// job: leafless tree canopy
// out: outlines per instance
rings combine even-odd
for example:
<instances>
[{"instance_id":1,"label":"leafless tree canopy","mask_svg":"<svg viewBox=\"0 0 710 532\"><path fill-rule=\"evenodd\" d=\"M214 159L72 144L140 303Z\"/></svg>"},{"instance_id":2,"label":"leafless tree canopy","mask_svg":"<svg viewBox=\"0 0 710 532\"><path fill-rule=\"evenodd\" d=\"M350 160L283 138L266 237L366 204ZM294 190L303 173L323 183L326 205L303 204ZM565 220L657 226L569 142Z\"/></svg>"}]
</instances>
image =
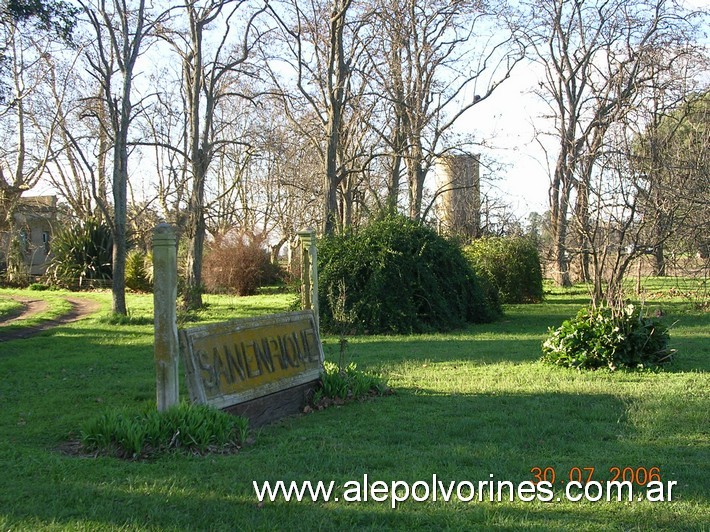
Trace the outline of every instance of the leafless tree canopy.
<instances>
[{"instance_id":1,"label":"leafless tree canopy","mask_svg":"<svg viewBox=\"0 0 710 532\"><path fill-rule=\"evenodd\" d=\"M601 279L608 279L610 293L616 293L620 278L641 247L628 243L640 239L638 198L642 186L630 161L633 134L646 127L643 109L648 109L660 94L664 83L680 83L682 90L672 96L683 99L693 81L691 72L682 68L691 64L697 51L693 46L698 14L688 13L674 3L663 0L613 1L556 0L530 3L531 17L537 21L529 35L529 42L546 75L537 92L548 106L551 128L545 132L554 138L556 150L549 154L553 160L549 191L550 213L555 278L562 286L571 284L570 266L573 260L578 259L579 278L585 281L593 279L597 298L601 297ZM661 109L651 110L651 121ZM622 255L622 250L635 250Z\"/></svg>"},{"instance_id":2,"label":"leafless tree canopy","mask_svg":"<svg viewBox=\"0 0 710 532\"><path fill-rule=\"evenodd\" d=\"M200 306L202 256L209 241L234 229L268 243L274 261L300 230L310 226L325 234L357 228L372 217L399 211L416 220L430 220L437 200L455 185L430 186L430 170L447 155L471 151L472 137L456 132L462 116L490 97L522 60L538 60L546 74L537 90L550 111L539 119L538 130L554 138L549 191L552 250L558 282L570 283L573 269L585 280L612 271L624 273L630 255L619 250L653 248L660 274L668 246L695 238L679 230L697 221L699 194L689 192L681 208L669 201L668 189L701 190L701 154L685 148L700 139L696 107L691 112L689 95L702 90L701 62L707 53L694 45L695 16L664 0L534 0L516 10L505 2L446 0L186 0L177 3L111 0L83 0L72 44L37 31L18 32L12 24L2 23L4 65L0 117L0 223L9 224L13 201L43 180L50 183L76 218L100 217L114 232L114 311L125 312L123 271L128 240L145 245L150 226L161 218L177 225L185 243L186 304ZM495 233L523 230L494 191L482 190L480 230ZM628 248L631 235L644 245Z\"/></svg>"}]
</instances>

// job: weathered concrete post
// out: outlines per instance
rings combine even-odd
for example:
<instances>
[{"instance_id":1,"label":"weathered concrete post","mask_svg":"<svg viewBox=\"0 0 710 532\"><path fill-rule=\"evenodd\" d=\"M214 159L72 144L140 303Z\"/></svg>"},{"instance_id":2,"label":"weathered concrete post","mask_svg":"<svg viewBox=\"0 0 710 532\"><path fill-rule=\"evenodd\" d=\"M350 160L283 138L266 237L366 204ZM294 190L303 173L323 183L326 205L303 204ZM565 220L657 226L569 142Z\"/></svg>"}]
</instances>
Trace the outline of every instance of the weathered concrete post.
<instances>
[{"instance_id":1,"label":"weathered concrete post","mask_svg":"<svg viewBox=\"0 0 710 532\"><path fill-rule=\"evenodd\" d=\"M302 308L305 310L313 310L316 327L319 328L318 278L317 256L316 235L314 229L306 229L298 232L298 235L301 243L302 261Z\"/></svg>"},{"instance_id":2,"label":"weathered concrete post","mask_svg":"<svg viewBox=\"0 0 710 532\"><path fill-rule=\"evenodd\" d=\"M179 402L179 350L176 313L177 287L177 249L175 232L170 225L163 223L155 227L153 235L154 304L154 345L156 376L156 395L158 411L163 411Z\"/></svg>"}]
</instances>

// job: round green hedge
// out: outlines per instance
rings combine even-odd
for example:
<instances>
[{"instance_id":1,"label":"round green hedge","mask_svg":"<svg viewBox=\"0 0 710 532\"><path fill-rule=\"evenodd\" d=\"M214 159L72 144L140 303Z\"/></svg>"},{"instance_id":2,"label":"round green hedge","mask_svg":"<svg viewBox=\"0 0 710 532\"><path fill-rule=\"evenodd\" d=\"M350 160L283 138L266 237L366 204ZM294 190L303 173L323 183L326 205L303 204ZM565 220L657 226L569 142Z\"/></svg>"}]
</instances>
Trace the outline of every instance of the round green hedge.
<instances>
[{"instance_id":1,"label":"round green hedge","mask_svg":"<svg viewBox=\"0 0 710 532\"><path fill-rule=\"evenodd\" d=\"M461 327L467 323L491 321L501 314L496 290L480 281L457 245L436 234L432 229L402 216L392 216L373 223L356 234L328 237L319 243L319 291L321 310L321 323L324 329L339 332L372 334L381 333L403 334L442 331Z\"/></svg>"},{"instance_id":2,"label":"round green hedge","mask_svg":"<svg viewBox=\"0 0 710 532\"><path fill-rule=\"evenodd\" d=\"M502 303L534 303L541 302L543 298L543 277L539 252L533 241L527 238L519 237L491 237L477 240L465 248L464 252L471 262L478 275L484 278L498 289Z\"/></svg>"}]
</instances>

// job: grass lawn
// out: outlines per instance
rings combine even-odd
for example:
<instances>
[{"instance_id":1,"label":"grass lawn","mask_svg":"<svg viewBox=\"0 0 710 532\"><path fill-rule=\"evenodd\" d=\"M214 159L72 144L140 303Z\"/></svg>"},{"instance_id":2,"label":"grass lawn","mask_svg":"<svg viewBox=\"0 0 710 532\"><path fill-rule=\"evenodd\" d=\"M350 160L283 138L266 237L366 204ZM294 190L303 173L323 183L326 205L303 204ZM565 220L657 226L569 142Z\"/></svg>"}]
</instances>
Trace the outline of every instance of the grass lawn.
<instances>
[{"instance_id":1,"label":"grass lawn","mask_svg":"<svg viewBox=\"0 0 710 532\"><path fill-rule=\"evenodd\" d=\"M3 297L0 297L0 322L5 319L9 318L20 312L24 306L22 304L11 299Z\"/></svg>"},{"instance_id":2,"label":"grass lawn","mask_svg":"<svg viewBox=\"0 0 710 532\"><path fill-rule=\"evenodd\" d=\"M12 317L22 311L23 305L12 299L13 296L28 300L45 300L48 304L45 310L26 318L14 321L10 324L3 324L1 320L0 323L0 332L9 332L28 327L32 327L40 325L44 322L55 319L68 312L71 308L71 304L64 299L64 296L68 296L76 295L65 291L40 292L25 290L18 290L0 289L0 320L5 317Z\"/></svg>"},{"instance_id":3,"label":"grass lawn","mask_svg":"<svg viewBox=\"0 0 710 532\"><path fill-rule=\"evenodd\" d=\"M47 331L34 338L0 343L0 529L5 530L247 530L444 529L635 530L657 529L704 530L710 522L710 314L697 310L682 297L648 299L649 308L662 307L678 357L674 365L663 372L579 372L539 364L540 344L549 326L557 326L587 302L584 288L551 293L544 304L506 307L506 317L494 324L478 325L447 335L349 337L346 359L385 377L397 394L292 418L256 431L254 443L235 455L198 457L175 455L138 463L105 457L79 459L56 450L76 432L83 421L114 406L138 405L155 400L152 344L152 296L128 296L131 319L120 325L102 315ZM431 483L433 473L444 482L507 480L517 483L533 480L537 469L554 468L557 502L407 501L392 509L389 502L257 502L251 481L334 480L341 495L345 482L364 479ZM594 468L594 480L611 480L615 468L647 471L656 466L663 482L676 481L672 502L565 502L563 483L575 469ZM195 317L202 322L287 310L294 297L276 294L246 298L208 297L209 308ZM325 357L338 361L338 338L325 337ZM98 294L105 312L110 308L110 294ZM0 289L0 301L10 292ZM31 296L57 298L52 293Z\"/></svg>"}]
</instances>

